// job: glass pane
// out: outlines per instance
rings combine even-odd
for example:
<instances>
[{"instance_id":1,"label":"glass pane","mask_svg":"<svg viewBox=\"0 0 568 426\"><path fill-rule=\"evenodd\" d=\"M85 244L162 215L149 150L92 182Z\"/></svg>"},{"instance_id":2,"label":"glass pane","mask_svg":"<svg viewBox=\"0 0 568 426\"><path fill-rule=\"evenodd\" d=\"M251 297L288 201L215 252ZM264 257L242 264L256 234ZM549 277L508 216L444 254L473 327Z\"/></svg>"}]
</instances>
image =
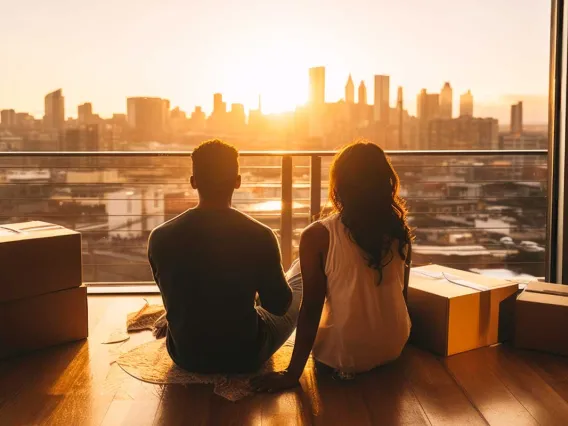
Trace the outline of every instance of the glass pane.
<instances>
[{"instance_id":1,"label":"glass pane","mask_svg":"<svg viewBox=\"0 0 568 426\"><path fill-rule=\"evenodd\" d=\"M205 139L220 138L241 149L242 188L235 193L233 205L272 228L296 258L300 235L312 218L310 178L314 150L321 158L321 210L326 211L330 161L336 149L357 138L366 138L392 152L392 160L400 176L416 238L416 263L436 262L490 274L543 276L544 272L546 209L546 169L550 2L514 2L507 0L462 3L448 0L388 2L357 0L346 5L312 0L261 4L246 0L222 8L148 2L139 13L132 0L116 0L111 15L104 7L89 8L86 19L69 19L68 3L55 0L50 7L15 5L3 11L5 43L0 94L0 223L40 219L82 231L85 282L151 281L146 259L146 240L151 229L197 203L197 194L188 182L192 172L189 152ZM281 239L282 156L270 150L293 150L292 235ZM543 150L529 155L476 155L456 152L450 155L430 155L433 150L481 150ZM33 158L28 151L46 151L53 154ZM110 153L102 158L87 154L92 150ZM212 33L205 22L216 22ZM168 151L185 155L158 155ZM78 15L87 10L77 4Z\"/></svg>"}]
</instances>

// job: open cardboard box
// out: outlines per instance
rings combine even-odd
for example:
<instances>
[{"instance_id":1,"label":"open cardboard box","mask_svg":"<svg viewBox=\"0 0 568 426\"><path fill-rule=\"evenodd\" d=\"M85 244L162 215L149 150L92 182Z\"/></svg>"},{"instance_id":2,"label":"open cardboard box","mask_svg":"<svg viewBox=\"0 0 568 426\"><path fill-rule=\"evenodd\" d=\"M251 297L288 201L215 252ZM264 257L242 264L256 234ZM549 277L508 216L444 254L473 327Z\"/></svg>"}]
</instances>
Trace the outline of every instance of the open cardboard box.
<instances>
[{"instance_id":1,"label":"open cardboard box","mask_svg":"<svg viewBox=\"0 0 568 426\"><path fill-rule=\"evenodd\" d=\"M33 297L0 303L0 359L63 343L84 339L88 336L88 323L87 294L85 286L48 293Z\"/></svg>"},{"instance_id":2,"label":"open cardboard box","mask_svg":"<svg viewBox=\"0 0 568 426\"><path fill-rule=\"evenodd\" d=\"M512 337L515 298L518 292L518 284L473 273L436 265L431 265L411 269L408 293L408 307L412 322L411 342L442 356L447 356L498 343Z\"/></svg>"},{"instance_id":3,"label":"open cardboard box","mask_svg":"<svg viewBox=\"0 0 568 426\"><path fill-rule=\"evenodd\" d=\"M535 282L530 282L517 299L515 313L515 346L519 348L539 350L562 355L568 355L568 286L563 285Z\"/></svg>"},{"instance_id":4,"label":"open cardboard box","mask_svg":"<svg viewBox=\"0 0 568 426\"><path fill-rule=\"evenodd\" d=\"M81 247L81 234L57 225L39 221L0 225L0 303L39 295L47 293L81 286L82 282Z\"/></svg>"}]
</instances>

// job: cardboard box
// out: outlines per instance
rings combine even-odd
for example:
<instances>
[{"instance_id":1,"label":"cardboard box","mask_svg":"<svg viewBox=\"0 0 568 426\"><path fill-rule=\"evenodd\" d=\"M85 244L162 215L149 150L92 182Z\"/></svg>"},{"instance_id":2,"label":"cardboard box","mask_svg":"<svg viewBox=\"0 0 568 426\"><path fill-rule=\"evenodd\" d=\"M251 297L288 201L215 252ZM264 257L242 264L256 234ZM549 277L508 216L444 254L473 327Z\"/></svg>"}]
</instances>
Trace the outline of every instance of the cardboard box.
<instances>
[{"instance_id":1,"label":"cardboard box","mask_svg":"<svg viewBox=\"0 0 568 426\"><path fill-rule=\"evenodd\" d=\"M53 292L30 298L0 303L0 359L67 342L83 339L88 336L88 316L86 287L81 287Z\"/></svg>"},{"instance_id":2,"label":"cardboard box","mask_svg":"<svg viewBox=\"0 0 568 426\"><path fill-rule=\"evenodd\" d=\"M437 265L431 265L411 270L408 294L408 307L412 322L411 342L440 355L447 356L494 344L512 337L515 298L518 293L518 284L502 280Z\"/></svg>"},{"instance_id":3,"label":"cardboard box","mask_svg":"<svg viewBox=\"0 0 568 426\"><path fill-rule=\"evenodd\" d=\"M81 247L81 234L57 225L37 221L20 223L0 225L0 303L81 286L82 282Z\"/></svg>"},{"instance_id":4,"label":"cardboard box","mask_svg":"<svg viewBox=\"0 0 568 426\"><path fill-rule=\"evenodd\" d=\"M568 355L568 286L555 284L531 282L516 300L515 319L515 346L519 348L539 350L562 355Z\"/></svg>"}]
</instances>

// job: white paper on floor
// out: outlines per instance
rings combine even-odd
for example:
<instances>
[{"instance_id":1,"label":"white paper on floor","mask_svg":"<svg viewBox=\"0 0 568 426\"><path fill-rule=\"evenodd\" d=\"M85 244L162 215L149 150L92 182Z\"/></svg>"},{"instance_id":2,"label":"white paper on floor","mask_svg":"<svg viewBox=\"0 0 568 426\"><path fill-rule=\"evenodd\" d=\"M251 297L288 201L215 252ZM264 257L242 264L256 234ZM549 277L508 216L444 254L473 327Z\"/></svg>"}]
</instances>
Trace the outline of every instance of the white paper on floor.
<instances>
[{"instance_id":1,"label":"white paper on floor","mask_svg":"<svg viewBox=\"0 0 568 426\"><path fill-rule=\"evenodd\" d=\"M130 339L130 337L124 329L116 329L111 332L101 343L106 344L111 344L123 342Z\"/></svg>"}]
</instances>

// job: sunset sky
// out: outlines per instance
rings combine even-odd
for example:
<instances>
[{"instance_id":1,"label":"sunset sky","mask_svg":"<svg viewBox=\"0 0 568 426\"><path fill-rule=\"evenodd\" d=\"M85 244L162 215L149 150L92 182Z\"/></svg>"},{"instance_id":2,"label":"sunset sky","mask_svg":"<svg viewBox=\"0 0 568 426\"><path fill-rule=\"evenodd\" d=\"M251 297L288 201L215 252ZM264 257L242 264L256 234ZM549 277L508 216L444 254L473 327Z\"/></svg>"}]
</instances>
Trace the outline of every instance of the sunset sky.
<instances>
[{"instance_id":1,"label":"sunset sky","mask_svg":"<svg viewBox=\"0 0 568 426\"><path fill-rule=\"evenodd\" d=\"M88 101L93 102L94 111L105 117L114 112L126 112L126 96L161 96L189 112L198 104L210 112L213 92L222 92L227 103L244 103L247 109L256 106L258 94L262 94L264 111L271 112L290 110L307 99L308 71L309 66L325 65L327 69L326 101L335 101L343 97L347 76L351 72L357 85L362 78L366 81L369 103L373 100L372 74L391 74L391 95L393 107L398 84L404 86L406 107L415 114L417 93L423 87L437 92L449 80L454 88L454 104L458 102L459 94L471 88L476 100L476 115L494 115L502 121L508 121L508 104L516 100L525 100L525 123L546 122L546 96L548 88L548 68L550 5L547 0L480 0L469 2L450 0L351 0L291 0L278 2L269 0L164 0L160 2L147 0L30 0L25 2L9 2L3 6L0 18L1 55L0 80L0 107L29 112L39 117L43 114L43 95L61 87L66 98L66 115L75 117L77 104Z\"/></svg>"}]
</instances>

